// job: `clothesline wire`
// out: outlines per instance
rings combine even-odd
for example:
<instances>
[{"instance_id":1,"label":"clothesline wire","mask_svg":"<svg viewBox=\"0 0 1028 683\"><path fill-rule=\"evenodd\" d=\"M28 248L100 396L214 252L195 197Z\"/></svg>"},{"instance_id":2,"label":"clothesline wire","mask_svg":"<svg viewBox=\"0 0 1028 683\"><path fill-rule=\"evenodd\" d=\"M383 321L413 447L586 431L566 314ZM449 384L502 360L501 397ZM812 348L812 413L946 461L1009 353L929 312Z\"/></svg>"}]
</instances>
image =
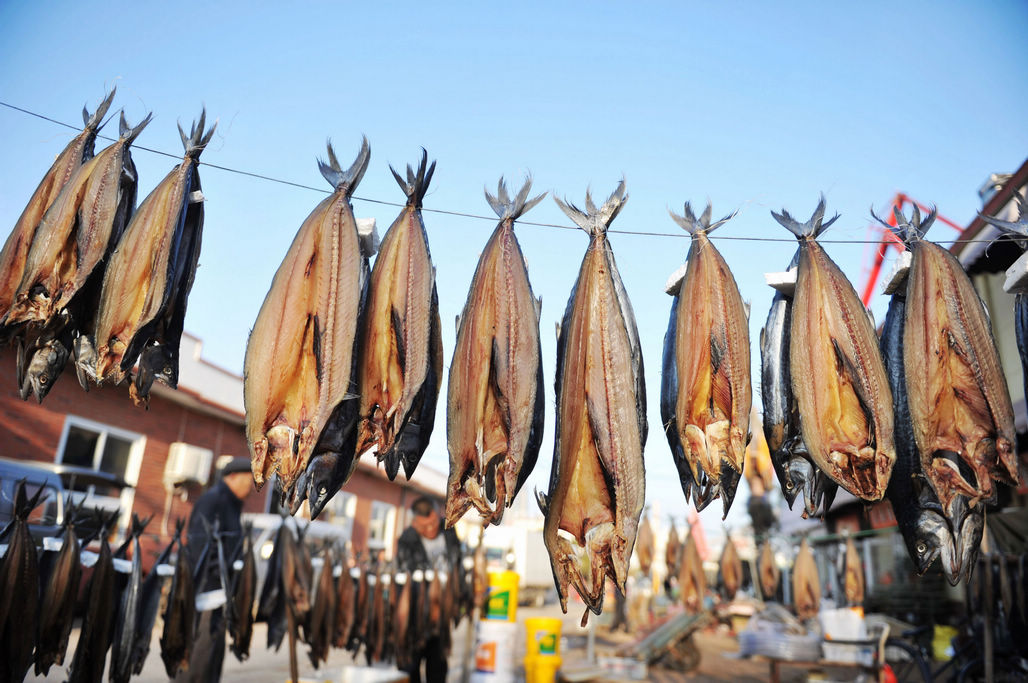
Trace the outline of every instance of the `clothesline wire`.
<instances>
[{"instance_id":1,"label":"clothesline wire","mask_svg":"<svg viewBox=\"0 0 1028 683\"><path fill-rule=\"evenodd\" d=\"M329 190L253 172L201 161L200 165L226 172L329 195ZM713 240L796 243L796 239L791 237L765 237L737 236L718 234L708 236ZM686 232L672 233L628 230L611 228L607 233L640 236L674 238L681 239L690 237ZM74 130L81 130L80 126L73 125L21 107L0 101L1 106ZM423 207L424 212L490 221L495 222L497 217L443 209ZM884 244L886 240L817 239L820 244ZM579 230L575 226L520 220L516 220L518 224L536 227L553 228L567 230ZM351 199L368 203L400 208L405 207L404 203L376 199L354 195ZM132 143L134 148L155 154L175 159L182 156ZM952 240L938 240L939 244L974 243L978 242L991 243L996 239L954 239ZM104 135L97 135L101 139L113 142L117 139Z\"/></svg>"}]
</instances>

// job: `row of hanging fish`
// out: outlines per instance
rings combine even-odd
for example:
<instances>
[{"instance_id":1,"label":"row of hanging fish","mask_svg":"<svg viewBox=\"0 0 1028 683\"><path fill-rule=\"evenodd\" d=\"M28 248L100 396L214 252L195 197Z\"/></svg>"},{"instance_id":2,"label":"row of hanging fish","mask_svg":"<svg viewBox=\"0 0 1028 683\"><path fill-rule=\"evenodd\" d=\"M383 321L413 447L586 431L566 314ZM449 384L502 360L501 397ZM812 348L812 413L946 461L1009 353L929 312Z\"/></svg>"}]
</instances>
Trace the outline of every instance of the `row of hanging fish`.
<instances>
[{"instance_id":1,"label":"row of hanging fish","mask_svg":"<svg viewBox=\"0 0 1028 683\"><path fill-rule=\"evenodd\" d=\"M0 648L0 681L22 681L34 663L35 675L47 675L52 665L65 666L69 682L101 681L105 666L111 683L123 683L141 672L150 652L151 636L160 615L160 655L169 679L188 668L201 611L223 606L232 651L241 661L247 658L252 630L256 566L249 534L230 556L210 544L200 552L201 562L194 567L182 538L183 522L179 522L174 536L145 575L139 540L149 521L134 517L125 543L113 551L107 539L119 516L95 511L90 516L68 502L62 532L39 552L29 533L26 521L39 499L41 489L30 499L23 484L16 491L14 520L0 535L8 549L0 559L0 585L5 590L0 600ZM213 562L221 579L221 587L208 594L198 594L198 582ZM67 651L74 618L83 615L74 652ZM88 583L82 587L83 566L93 567ZM100 545L95 554L84 547L95 539ZM78 528L94 528L91 533L78 537ZM214 601L198 606L213 595Z\"/></svg>"},{"instance_id":2,"label":"row of hanging fish","mask_svg":"<svg viewBox=\"0 0 1028 683\"><path fill-rule=\"evenodd\" d=\"M80 385L88 391L90 384L120 383L131 378L130 393L135 403L146 403L154 380L175 388L178 378L178 356L187 299L197 267L203 222L203 197L196 165L215 128L206 129L203 112L188 136L179 128L185 152L184 158L136 208L137 176L129 148L151 120L150 115L133 128L121 114L119 139L94 156L94 144L116 92L112 91L91 116L84 108L85 129L64 148L33 194L0 253L0 341L14 343L17 351L17 383L23 400L31 395L41 402L72 358Z\"/></svg>"},{"instance_id":3,"label":"row of hanging fish","mask_svg":"<svg viewBox=\"0 0 1028 683\"><path fill-rule=\"evenodd\" d=\"M405 206L378 246L372 233L360 234L349 200L370 163L370 147L365 139L354 163L343 171L330 144L327 162L318 162L322 173L335 189L303 222L273 280L248 341L244 367L244 394L247 439L251 450L255 483L260 487L274 475L294 514L307 499L313 518L350 477L361 455L373 452L393 480L402 462L407 478L412 475L431 435L442 374L442 351L435 276L420 208L435 169L424 152L416 172L408 166L406 179L392 171L408 198ZM369 259L378 250L373 269Z\"/></svg>"},{"instance_id":4,"label":"row of hanging fish","mask_svg":"<svg viewBox=\"0 0 1028 683\"><path fill-rule=\"evenodd\" d=\"M327 546L321 551L321 568L315 573L310 549L304 541L304 530L298 527L295 532L285 522L279 529L257 606L256 620L268 623L267 647L278 650L287 634L292 648L297 641L309 646L308 657L316 668L326 661L330 648L347 649L355 658L362 652L368 664L390 660L403 669L430 638L439 638L440 645L448 653L451 631L472 610L471 591L462 567L439 565L434 571L394 572L384 565L359 559L351 568L345 548L337 550Z\"/></svg>"}]
</instances>

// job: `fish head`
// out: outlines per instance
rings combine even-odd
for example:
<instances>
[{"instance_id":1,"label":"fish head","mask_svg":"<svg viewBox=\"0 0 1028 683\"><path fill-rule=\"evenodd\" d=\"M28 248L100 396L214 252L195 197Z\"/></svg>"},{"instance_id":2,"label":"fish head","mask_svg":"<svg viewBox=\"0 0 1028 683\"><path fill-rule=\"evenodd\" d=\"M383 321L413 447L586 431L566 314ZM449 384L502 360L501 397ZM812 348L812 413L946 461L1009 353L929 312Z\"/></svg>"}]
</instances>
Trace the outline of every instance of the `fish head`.
<instances>
[{"instance_id":1,"label":"fish head","mask_svg":"<svg viewBox=\"0 0 1028 683\"><path fill-rule=\"evenodd\" d=\"M786 466L786 476L782 488L783 494L791 510L791 507L801 491L805 501L805 509L809 517L814 514L816 506L814 486L815 480L813 465L806 458L793 456L788 459Z\"/></svg>"},{"instance_id":2,"label":"fish head","mask_svg":"<svg viewBox=\"0 0 1028 683\"><path fill-rule=\"evenodd\" d=\"M943 516L932 510L922 510L917 517L914 534L905 538L910 556L919 574L924 574L937 558L941 559L943 571L953 584L953 577L959 575L960 560L948 522Z\"/></svg>"},{"instance_id":3,"label":"fish head","mask_svg":"<svg viewBox=\"0 0 1028 683\"><path fill-rule=\"evenodd\" d=\"M39 404L50 391L59 374L63 371L70 354L68 348L58 340L51 340L35 351L28 365L24 380L19 392L23 400L27 400L28 396L33 395Z\"/></svg>"},{"instance_id":4,"label":"fish head","mask_svg":"<svg viewBox=\"0 0 1028 683\"><path fill-rule=\"evenodd\" d=\"M323 453L314 457L298 480L295 488L297 492L296 497L301 503L304 498L309 502L311 520L316 519L320 513L331 499L340 487L335 476L339 457L336 453ZM295 509L290 508L293 515L299 507L298 503Z\"/></svg>"}]
</instances>

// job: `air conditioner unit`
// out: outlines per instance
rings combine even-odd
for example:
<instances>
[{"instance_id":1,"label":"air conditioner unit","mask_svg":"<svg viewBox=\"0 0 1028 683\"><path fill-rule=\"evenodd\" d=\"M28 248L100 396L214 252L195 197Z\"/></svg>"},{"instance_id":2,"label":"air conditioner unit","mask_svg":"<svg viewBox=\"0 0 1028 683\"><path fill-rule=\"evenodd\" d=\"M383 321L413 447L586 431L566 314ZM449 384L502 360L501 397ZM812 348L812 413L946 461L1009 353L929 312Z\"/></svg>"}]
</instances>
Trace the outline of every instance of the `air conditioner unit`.
<instances>
[{"instance_id":1,"label":"air conditioner unit","mask_svg":"<svg viewBox=\"0 0 1028 683\"><path fill-rule=\"evenodd\" d=\"M186 483L197 483L203 485L208 482L214 451L181 442L175 442L169 445L169 452L163 476L164 486L169 487Z\"/></svg>"}]
</instances>

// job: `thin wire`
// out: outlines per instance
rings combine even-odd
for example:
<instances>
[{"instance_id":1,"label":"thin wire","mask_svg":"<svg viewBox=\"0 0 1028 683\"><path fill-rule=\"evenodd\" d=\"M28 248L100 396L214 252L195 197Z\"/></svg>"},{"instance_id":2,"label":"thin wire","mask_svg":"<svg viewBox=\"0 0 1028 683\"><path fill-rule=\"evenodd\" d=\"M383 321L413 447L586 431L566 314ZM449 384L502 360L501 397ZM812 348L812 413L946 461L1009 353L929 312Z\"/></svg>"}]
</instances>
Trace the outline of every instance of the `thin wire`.
<instances>
[{"instance_id":1,"label":"thin wire","mask_svg":"<svg viewBox=\"0 0 1028 683\"><path fill-rule=\"evenodd\" d=\"M262 174L201 161L200 165L227 172L284 185L326 194L330 194L330 190L278 178ZM718 234L708 236L713 240L796 243L796 239L791 237L759 237L735 236ZM691 236L683 232L675 233L640 231L620 229L609 229L607 234L620 234L638 236L686 239ZM1 106L74 130L80 130L80 127L66 123L24 108L0 101ZM457 211L423 207L424 212L490 221L496 221L496 217ZM819 244L882 244L884 240L817 239ZM518 220L515 222L521 225L576 231L578 227L558 224ZM351 199L374 204L399 208L403 208L406 204L358 196L354 195ZM938 240L936 244L993 243L997 239L954 239L952 240ZM180 159L179 155L139 145L133 144L134 148L175 159ZM101 139L114 142L116 138L98 134Z\"/></svg>"}]
</instances>

